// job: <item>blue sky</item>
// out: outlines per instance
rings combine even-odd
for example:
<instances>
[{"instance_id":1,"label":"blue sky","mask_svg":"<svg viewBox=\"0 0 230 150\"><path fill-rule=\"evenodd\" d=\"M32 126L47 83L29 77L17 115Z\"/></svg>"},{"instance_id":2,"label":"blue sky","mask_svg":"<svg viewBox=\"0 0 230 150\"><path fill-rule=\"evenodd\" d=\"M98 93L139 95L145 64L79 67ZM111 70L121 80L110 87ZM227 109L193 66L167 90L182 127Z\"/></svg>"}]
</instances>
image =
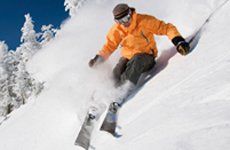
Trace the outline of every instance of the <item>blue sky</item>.
<instances>
[{"instance_id":1,"label":"blue sky","mask_svg":"<svg viewBox=\"0 0 230 150\"><path fill-rule=\"evenodd\" d=\"M44 25L53 24L56 28L60 26L61 22L66 18L68 17L68 13L64 11L64 0L1 0L0 3L1 7L0 8L0 39L1 41L5 41L9 47L9 49L13 49L14 50L20 43L21 32L20 29L21 29L23 25L25 20L24 15L29 12L34 22L36 32L40 31L41 26Z\"/></svg>"}]
</instances>

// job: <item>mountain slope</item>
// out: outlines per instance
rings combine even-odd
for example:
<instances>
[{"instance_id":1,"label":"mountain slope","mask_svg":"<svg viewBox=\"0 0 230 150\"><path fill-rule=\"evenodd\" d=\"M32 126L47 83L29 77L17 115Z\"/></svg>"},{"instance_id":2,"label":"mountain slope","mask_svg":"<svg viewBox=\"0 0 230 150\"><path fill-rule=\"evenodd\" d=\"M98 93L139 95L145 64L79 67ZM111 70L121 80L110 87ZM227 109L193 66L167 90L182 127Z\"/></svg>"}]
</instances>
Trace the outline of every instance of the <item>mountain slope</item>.
<instances>
[{"instance_id":1,"label":"mountain slope","mask_svg":"<svg viewBox=\"0 0 230 150\"><path fill-rule=\"evenodd\" d=\"M229 149L230 134L230 103L229 98L230 94L230 53L227 48L230 41L229 35L230 15L228 11L230 7L229 1L212 17L201 35L198 45L190 55L185 57L178 55L169 40L164 37L157 37L158 47L160 51L157 66L157 74L131 99L124 106L121 110L119 124L121 128L122 138L115 139L106 133L95 131L92 144L98 150L117 149L121 150L130 149L136 150L145 149L174 150L195 150L200 149L204 150ZM56 39L34 57L28 66L35 77L46 82L46 88L40 96L31 100L28 104L13 113L11 118L0 127L0 149L9 150L21 149L26 150L77 149L73 144L79 130L92 93L96 90L98 96L98 100L107 102L113 89L110 78L111 69L116 62L119 54L115 53L109 61L101 67L94 69L88 68L88 61L103 45L106 33L113 22L111 11L114 5L121 1L110 1L92 2L88 1L76 17L66 21ZM172 0L144 2L139 0L129 4L137 8L137 12L148 13L167 21L175 24L184 36L191 36L214 10L224 2L216 0L209 1L187 0L189 1L180 0L176 2Z\"/></svg>"}]
</instances>

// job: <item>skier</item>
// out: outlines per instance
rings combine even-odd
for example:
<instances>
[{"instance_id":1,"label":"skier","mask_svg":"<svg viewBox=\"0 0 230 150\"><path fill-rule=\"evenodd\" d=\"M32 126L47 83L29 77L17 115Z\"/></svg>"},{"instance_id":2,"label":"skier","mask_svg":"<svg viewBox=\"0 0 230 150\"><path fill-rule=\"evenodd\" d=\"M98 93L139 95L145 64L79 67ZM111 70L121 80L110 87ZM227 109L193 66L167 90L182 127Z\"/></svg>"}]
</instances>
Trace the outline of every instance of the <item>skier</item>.
<instances>
[{"instance_id":1,"label":"skier","mask_svg":"<svg viewBox=\"0 0 230 150\"><path fill-rule=\"evenodd\" d=\"M127 81L130 81L134 86L131 86L130 89L126 89L126 91L131 91L136 85L141 74L153 68L156 64L155 59L158 53L155 40L154 39L154 35L166 35L172 42L176 47L177 51L182 55L186 55L190 52L190 48L189 43L185 41L185 40L178 31L176 27L170 23L166 23L152 16L144 14L140 14L136 13L135 8L130 7L126 4L122 3L115 6L113 13L114 19L116 23L112 27L107 36L107 41L103 47L94 58L89 61L89 66L93 67L103 62L108 59L111 54L117 49L119 45L122 47L122 56L117 64L113 70L113 75L115 83L115 87L118 87L122 85ZM109 107L109 112L115 115L120 107L124 102L124 98L128 95L126 95L112 102ZM109 132L114 134L115 130L116 122L115 120L112 124L108 124L105 119L101 129ZM125 92L127 94L130 92Z\"/></svg>"},{"instance_id":2,"label":"skier","mask_svg":"<svg viewBox=\"0 0 230 150\"><path fill-rule=\"evenodd\" d=\"M111 54L117 49L119 45L122 47L122 56L117 64L113 70L113 75L115 83L115 87L119 87L125 83L126 81L130 81L133 85L136 85L142 73L147 71L154 67L155 63L155 59L157 56L157 49L155 41L153 35L166 35L172 42L175 45L178 52L183 55L187 55L190 51L190 47L188 42L183 38L174 25L159 20L153 16L142 14L136 13L135 9L127 5L122 3L117 5L113 10L114 19L116 23L112 27L109 32L107 36L107 41L103 47L94 58L89 61L89 66L93 67L103 62L108 59ZM80 145L86 149L88 149L90 144L90 138L92 133L93 127L93 121L97 118L95 113L98 109L89 109L88 115L85 120L83 124L79 134L75 142L76 145ZM109 109L100 130L106 131L116 136L117 112L123 103L123 99L119 99L114 101L110 104Z\"/></svg>"},{"instance_id":3,"label":"skier","mask_svg":"<svg viewBox=\"0 0 230 150\"><path fill-rule=\"evenodd\" d=\"M155 41L153 35L166 35L172 42L176 47L177 51L182 55L188 54L190 49L189 43L182 37L175 26L169 23L159 20L153 16L148 15L144 14L140 14L136 13L135 8L130 7L126 4L121 3L116 6L113 10L113 14L115 23L110 30L107 36L107 41L103 47L94 58L89 61L89 66L93 67L107 60L110 55L117 49L119 45L122 47L122 56L117 64L113 70L113 75L115 82L115 86L118 87L125 83L127 80L136 85L138 80L142 73L147 71L154 67L155 63L155 59L158 52Z\"/></svg>"}]
</instances>

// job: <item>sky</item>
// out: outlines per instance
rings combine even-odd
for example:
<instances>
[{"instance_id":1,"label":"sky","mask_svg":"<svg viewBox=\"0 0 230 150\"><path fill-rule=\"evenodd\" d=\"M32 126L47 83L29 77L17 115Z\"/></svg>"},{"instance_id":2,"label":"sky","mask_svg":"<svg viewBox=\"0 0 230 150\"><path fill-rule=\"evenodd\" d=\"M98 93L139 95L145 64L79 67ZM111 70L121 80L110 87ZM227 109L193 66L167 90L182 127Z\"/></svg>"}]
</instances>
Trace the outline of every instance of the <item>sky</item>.
<instances>
[{"instance_id":1,"label":"sky","mask_svg":"<svg viewBox=\"0 0 230 150\"><path fill-rule=\"evenodd\" d=\"M58 28L64 19L68 17L68 12L65 12L64 7L64 0L1 0L0 5L1 3L0 14L0 41L5 41L10 49L14 50L17 46L18 47L20 43L21 31L20 31L23 25L25 20L24 15L28 13L30 13L31 16L34 22L35 28L36 31L39 32L42 25L44 25L53 24L55 28Z\"/></svg>"}]
</instances>

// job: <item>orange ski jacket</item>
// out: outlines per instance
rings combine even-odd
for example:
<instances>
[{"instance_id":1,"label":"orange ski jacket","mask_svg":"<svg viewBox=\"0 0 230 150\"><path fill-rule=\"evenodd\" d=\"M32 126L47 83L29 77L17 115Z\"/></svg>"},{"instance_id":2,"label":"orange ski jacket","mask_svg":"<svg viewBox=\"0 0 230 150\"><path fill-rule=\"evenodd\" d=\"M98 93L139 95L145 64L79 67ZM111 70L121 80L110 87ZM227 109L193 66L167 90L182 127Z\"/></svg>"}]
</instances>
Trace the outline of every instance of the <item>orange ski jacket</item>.
<instances>
[{"instance_id":1,"label":"orange ski jacket","mask_svg":"<svg viewBox=\"0 0 230 150\"><path fill-rule=\"evenodd\" d=\"M153 16L141 14L137 14L134 10L132 17L131 23L129 27L124 27L123 25L119 24L116 23L110 30L106 38L107 39L105 44L98 54L104 58L105 59L106 59L117 49L119 45L122 47L121 51L121 55L127 59L131 59L135 54L140 53L144 53L153 54L154 57L157 57L158 50L157 49L153 34L154 35L167 35L170 40L177 36L181 36L176 27L168 22L167 24L163 21L159 20Z\"/></svg>"}]
</instances>

